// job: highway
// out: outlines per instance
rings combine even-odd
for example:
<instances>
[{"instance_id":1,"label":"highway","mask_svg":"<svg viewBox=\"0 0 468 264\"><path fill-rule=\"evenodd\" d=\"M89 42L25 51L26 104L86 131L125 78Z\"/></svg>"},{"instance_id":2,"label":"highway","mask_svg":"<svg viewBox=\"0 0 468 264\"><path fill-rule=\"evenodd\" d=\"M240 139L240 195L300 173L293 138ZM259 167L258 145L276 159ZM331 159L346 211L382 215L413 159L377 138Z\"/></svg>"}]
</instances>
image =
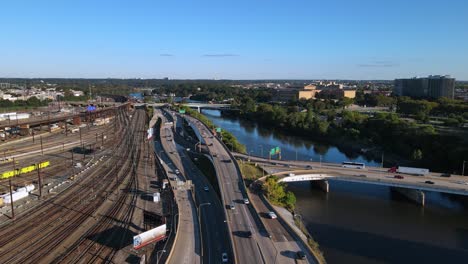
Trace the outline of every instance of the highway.
<instances>
[{"instance_id":1,"label":"highway","mask_svg":"<svg viewBox=\"0 0 468 264\"><path fill-rule=\"evenodd\" d=\"M181 173L176 173L176 170L182 170L181 159L179 155L171 155L170 153L176 153L175 146L176 145L168 144L166 140L161 140L160 144L157 143L155 148L158 155L161 158L163 165L168 172L168 176L172 186L177 188L174 192L177 202L179 210L178 215L179 220L175 244L172 251L174 252L168 262L171 263L184 263L188 264L195 263L201 263L201 257L199 231L199 227L196 210L196 206L193 201L191 195L192 193L190 189L185 186L179 186L179 183L185 183L185 179ZM161 134L161 139L169 137L172 137L170 133L171 129L162 125L160 130ZM160 113L154 112L159 115L164 119ZM167 155L161 155L164 151Z\"/></svg>"},{"instance_id":2,"label":"highway","mask_svg":"<svg viewBox=\"0 0 468 264\"><path fill-rule=\"evenodd\" d=\"M432 172L424 176L417 176L399 173L389 173L388 168L372 167L367 166L363 169L343 168L339 163L325 163L301 161L277 160L270 160L258 157L247 156L247 155L236 153L234 155L243 159L249 159L254 162L261 162L268 171L281 177L286 177L292 172L295 176L304 175L320 175L325 179L337 180L366 183L380 185L415 189L464 195L468 195L468 181L466 176L456 175L452 175L449 177L441 177L441 173ZM395 178L395 174L404 177L400 179ZM430 180L433 184L425 183Z\"/></svg>"},{"instance_id":3,"label":"highway","mask_svg":"<svg viewBox=\"0 0 468 264\"><path fill-rule=\"evenodd\" d=\"M203 256L203 263L221 263L222 254L231 252L227 237L228 233L226 227L225 219L222 206L213 188L203 174L191 161L187 155L186 150L175 142L172 125L164 125L168 119L173 120L170 116L164 115L158 110L154 113L158 113L162 118L161 135L161 142L167 155L169 156L173 165L180 171L173 176L183 175L186 179L191 180L195 187L194 191L197 209L200 213L201 225L203 247L201 252L196 252ZM208 187L208 191L203 190L205 186ZM175 260L174 263L180 263Z\"/></svg>"},{"instance_id":4,"label":"highway","mask_svg":"<svg viewBox=\"0 0 468 264\"><path fill-rule=\"evenodd\" d=\"M267 230L273 234L271 239L268 233L263 232L259 217L257 216L254 208L243 203L243 199L247 197L240 174L235 165L228 152L217 138L213 136L208 128L197 120L189 116L184 117L193 124L202 136L207 145L213 159L214 166L218 177L218 181L227 213L229 225L233 240L234 251L236 252L236 263L296 263L295 256L296 252L300 250L306 252L300 243L293 240L286 229L274 219L262 219L261 222L267 222ZM247 238L241 235L248 230L252 232L252 238ZM312 263L313 258L308 253L307 260ZM230 204L234 205L235 209L228 209ZM261 216L265 218L265 212L262 212ZM257 200L255 204L260 204Z\"/></svg>"}]
</instances>

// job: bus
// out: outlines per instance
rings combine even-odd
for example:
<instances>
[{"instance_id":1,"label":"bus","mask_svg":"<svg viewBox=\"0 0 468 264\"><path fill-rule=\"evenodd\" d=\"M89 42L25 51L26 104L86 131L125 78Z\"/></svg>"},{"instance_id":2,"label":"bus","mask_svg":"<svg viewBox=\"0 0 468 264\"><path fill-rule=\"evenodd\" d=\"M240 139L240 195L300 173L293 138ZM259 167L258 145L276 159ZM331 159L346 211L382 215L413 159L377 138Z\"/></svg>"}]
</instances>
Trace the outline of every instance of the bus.
<instances>
[{"instance_id":1,"label":"bus","mask_svg":"<svg viewBox=\"0 0 468 264\"><path fill-rule=\"evenodd\" d=\"M342 165L343 168L352 168L361 169L365 169L365 165L364 163L354 162L343 162Z\"/></svg>"}]
</instances>

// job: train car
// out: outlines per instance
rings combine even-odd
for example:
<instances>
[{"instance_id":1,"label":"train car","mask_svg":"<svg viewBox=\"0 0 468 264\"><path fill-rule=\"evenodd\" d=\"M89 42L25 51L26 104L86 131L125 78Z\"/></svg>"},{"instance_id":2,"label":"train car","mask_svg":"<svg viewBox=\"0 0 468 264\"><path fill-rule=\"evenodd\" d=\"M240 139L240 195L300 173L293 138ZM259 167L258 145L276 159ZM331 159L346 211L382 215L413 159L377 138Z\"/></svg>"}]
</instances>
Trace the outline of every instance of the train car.
<instances>
[{"instance_id":1,"label":"train car","mask_svg":"<svg viewBox=\"0 0 468 264\"><path fill-rule=\"evenodd\" d=\"M39 163L39 168L44 168L49 166L50 165L50 161L44 161L46 162Z\"/></svg>"},{"instance_id":2,"label":"train car","mask_svg":"<svg viewBox=\"0 0 468 264\"><path fill-rule=\"evenodd\" d=\"M31 172L35 170L36 170L36 166L35 165L31 165L31 166L24 167L20 169L20 173L22 174Z\"/></svg>"},{"instance_id":3,"label":"train car","mask_svg":"<svg viewBox=\"0 0 468 264\"><path fill-rule=\"evenodd\" d=\"M6 171L8 172L4 172L1 174L1 178L4 179L5 179L15 176L15 171Z\"/></svg>"}]
</instances>

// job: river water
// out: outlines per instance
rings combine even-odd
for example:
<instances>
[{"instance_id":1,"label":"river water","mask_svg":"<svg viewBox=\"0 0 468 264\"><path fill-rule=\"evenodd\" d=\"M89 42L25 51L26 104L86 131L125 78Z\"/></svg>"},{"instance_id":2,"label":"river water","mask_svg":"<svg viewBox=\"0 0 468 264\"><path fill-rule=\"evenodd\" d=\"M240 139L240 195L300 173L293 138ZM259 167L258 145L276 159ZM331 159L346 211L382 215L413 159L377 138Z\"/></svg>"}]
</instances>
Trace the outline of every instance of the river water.
<instances>
[{"instance_id":1,"label":"river water","mask_svg":"<svg viewBox=\"0 0 468 264\"><path fill-rule=\"evenodd\" d=\"M294 192L297 198L297 209L311 234L320 245L328 263L468 263L468 212L467 208L468 200L463 197L430 192L426 192L426 206L423 208L392 193L387 187L374 185L330 181L330 192L326 193L310 187L310 183L290 183L287 188ZM341 162L347 160L363 162L377 167L379 163L351 153L344 153L337 148L301 138L294 137L269 129L263 128L254 123L230 118L221 117L219 111L205 110L202 112L218 126L232 133L245 145L251 154L267 156L269 148L280 146L283 159L324 161L331 162Z\"/></svg>"}]
</instances>

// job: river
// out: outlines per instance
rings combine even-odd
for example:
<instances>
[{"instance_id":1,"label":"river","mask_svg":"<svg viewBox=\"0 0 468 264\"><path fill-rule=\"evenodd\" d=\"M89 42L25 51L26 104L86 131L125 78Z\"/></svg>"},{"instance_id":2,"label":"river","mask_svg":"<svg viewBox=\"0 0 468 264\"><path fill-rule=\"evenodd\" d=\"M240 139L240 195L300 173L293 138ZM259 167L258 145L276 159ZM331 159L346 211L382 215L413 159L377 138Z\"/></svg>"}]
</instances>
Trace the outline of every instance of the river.
<instances>
[{"instance_id":1,"label":"river","mask_svg":"<svg viewBox=\"0 0 468 264\"><path fill-rule=\"evenodd\" d=\"M374 185L330 181L330 192L326 193L310 187L309 183L290 183L287 188L294 192L297 198L297 209L309 231L320 245L328 263L468 263L468 212L467 208L468 198L431 192L426 192L426 206L423 208L393 194L387 187ZM206 110L202 112L218 126L234 134L240 142L247 146L248 151L252 154L266 157L270 148L280 146L283 159L324 161L329 162L340 162L348 160L363 162L367 165L379 166L379 163L351 153L344 153L335 147L288 135L267 128L263 128L252 122L221 117L219 111Z\"/></svg>"}]
</instances>

